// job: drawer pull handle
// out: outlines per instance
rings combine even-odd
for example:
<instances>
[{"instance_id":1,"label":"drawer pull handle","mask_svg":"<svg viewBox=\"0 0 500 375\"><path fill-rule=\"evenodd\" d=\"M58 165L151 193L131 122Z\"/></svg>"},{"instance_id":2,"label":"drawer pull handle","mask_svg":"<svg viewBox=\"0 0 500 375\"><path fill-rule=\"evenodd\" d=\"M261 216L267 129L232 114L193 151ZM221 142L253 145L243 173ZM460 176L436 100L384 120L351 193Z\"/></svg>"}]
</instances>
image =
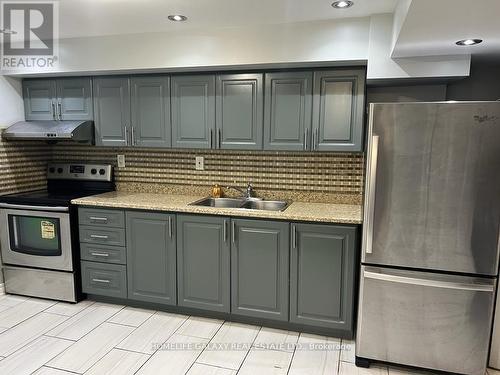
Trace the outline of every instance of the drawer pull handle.
<instances>
[{"instance_id":1,"label":"drawer pull handle","mask_svg":"<svg viewBox=\"0 0 500 375\"><path fill-rule=\"evenodd\" d=\"M103 279L99 279L93 278L92 280L93 282L102 283L108 284L112 282L109 280Z\"/></svg>"},{"instance_id":2,"label":"drawer pull handle","mask_svg":"<svg viewBox=\"0 0 500 375\"><path fill-rule=\"evenodd\" d=\"M108 220L108 218L104 217L96 217L92 216L88 218L92 221L100 221L107 222Z\"/></svg>"},{"instance_id":3,"label":"drawer pull handle","mask_svg":"<svg viewBox=\"0 0 500 375\"><path fill-rule=\"evenodd\" d=\"M105 253L98 253L92 252L91 254L92 256L103 257L109 257L109 254Z\"/></svg>"},{"instance_id":4,"label":"drawer pull handle","mask_svg":"<svg viewBox=\"0 0 500 375\"><path fill-rule=\"evenodd\" d=\"M106 235L99 235L91 234L90 236L91 238L102 239L108 239L108 236Z\"/></svg>"}]
</instances>

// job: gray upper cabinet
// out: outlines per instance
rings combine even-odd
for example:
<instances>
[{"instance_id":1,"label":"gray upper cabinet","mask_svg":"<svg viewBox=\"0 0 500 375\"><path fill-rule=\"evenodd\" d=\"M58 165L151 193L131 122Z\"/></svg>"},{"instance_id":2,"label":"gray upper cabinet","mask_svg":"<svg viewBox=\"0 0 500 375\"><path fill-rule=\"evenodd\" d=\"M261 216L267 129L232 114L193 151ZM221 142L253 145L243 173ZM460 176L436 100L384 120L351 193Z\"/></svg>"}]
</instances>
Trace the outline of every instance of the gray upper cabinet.
<instances>
[{"instance_id":1,"label":"gray upper cabinet","mask_svg":"<svg viewBox=\"0 0 500 375\"><path fill-rule=\"evenodd\" d=\"M130 146L130 98L129 79L122 77L104 77L102 78L95 78L94 83L94 100L95 120L96 144L104 146Z\"/></svg>"},{"instance_id":2,"label":"gray upper cabinet","mask_svg":"<svg viewBox=\"0 0 500 375\"><path fill-rule=\"evenodd\" d=\"M340 70L320 71L314 72L313 116L313 149L320 151L362 151L365 86L365 70L350 70L338 69Z\"/></svg>"},{"instance_id":3,"label":"gray upper cabinet","mask_svg":"<svg viewBox=\"0 0 500 375\"><path fill-rule=\"evenodd\" d=\"M244 220L234 219L232 223L231 268L231 313L254 317L288 321L289 297L288 279L289 275L289 222L284 222L257 220Z\"/></svg>"},{"instance_id":4,"label":"gray upper cabinet","mask_svg":"<svg viewBox=\"0 0 500 375\"><path fill-rule=\"evenodd\" d=\"M159 213L132 211L126 211L127 261L128 299L164 304L176 305L176 258L175 215Z\"/></svg>"},{"instance_id":5,"label":"gray upper cabinet","mask_svg":"<svg viewBox=\"0 0 500 375\"><path fill-rule=\"evenodd\" d=\"M177 148L213 148L215 144L215 75L190 75L188 76L172 76L171 81L172 125L172 147Z\"/></svg>"},{"instance_id":6,"label":"gray upper cabinet","mask_svg":"<svg viewBox=\"0 0 500 375\"><path fill-rule=\"evenodd\" d=\"M278 73L266 73L265 80L264 150L311 150L312 96L312 84L313 76L312 72L282 72Z\"/></svg>"},{"instance_id":7,"label":"gray upper cabinet","mask_svg":"<svg viewBox=\"0 0 500 375\"><path fill-rule=\"evenodd\" d=\"M131 78L131 112L132 117L131 128L131 142L133 146L146 147L170 147L171 143L170 110L170 84L168 76L143 76Z\"/></svg>"},{"instance_id":8,"label":"gray upper cabinet","mask_svg":"<svg viewBox=\"0 0 500 375\"><path fill-rule=\"evenodd\" d=\"M93 120L92 85L92 80L88 77L82 78L70 78L39 80L23 80L23 92L26 120Z\"/></svg>"},{"instance_id":9,"label":"gray upper cabinet","mask_svg":"<svg viewBox=\"0 0 500 375\"><path fill-rule=\"evenodd\" d=\"M353 325L354 288L356 272L356 264L357 228L352 227L306 224L292 224L292 236L290 278L290 322L333 329L346 332L352 332Z\"/></svg>"},{"instance_id":10,"label":"gray upper cabinet","mask_svg":"<svg viewBox=\"0 0 500 375\"><path fill-rule=\"evenodd\" d=\"M56 89L56 85L55 80L40 80L23 80L23 94L26 120L57 120L57 112L55 107Z\"/></svg>"},{"instance_id":11,"label":"gray upper cabinet","mask_svg":"<svg viewBox=\"0 0 500 375\"><path fill-rule=\"evenodd\" d=\"M230 312L230 254L229 231L229 219L221 217L186 215L177 215L177 224L178 296L178 305L182 306L222 312Z\"/></svg>"},{"instance_id":12,"label":"gray upper cabinet","mask_svg":"<svg viewBox=\"0 0 500 375\"><path fill-rule=\"evenodd\" d=\"M57 107L60 120L93 120L92 86L92 82L91 78L87 77L85 78L66 78L57 80Z\"/></svg>"},{"instance_id":13,"label":"gray upper cabinet","mask_svg":"<svg viewBox=\"0 0 500 375\"><path fill-rule=\"evenodd\" d=\"M217 139L217 147L221 149L239 149L258 150L262 149L263 137L263 74L227 74L217 76L216 99L216 117Z\"/></svg>"}]
</instances>

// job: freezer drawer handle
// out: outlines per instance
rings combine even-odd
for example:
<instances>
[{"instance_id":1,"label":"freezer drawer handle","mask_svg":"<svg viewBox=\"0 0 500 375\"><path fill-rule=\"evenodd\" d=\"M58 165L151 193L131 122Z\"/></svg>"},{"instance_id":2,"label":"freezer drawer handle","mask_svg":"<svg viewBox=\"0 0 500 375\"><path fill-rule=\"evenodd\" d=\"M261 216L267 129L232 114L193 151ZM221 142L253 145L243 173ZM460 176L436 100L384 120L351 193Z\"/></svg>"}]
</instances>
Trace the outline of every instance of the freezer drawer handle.
<instances>
[{"instance_id":1,"label":"freezer drawer handle","mask_svg":"<svg viewBox=\"0 0 500 375\"><path fill-rule=\"evenodd\" d=\"M367 271L364 271L364 277L366 278L379 280L391 282L408 284L440 288L463 290L475 291L480 292L494 292L494 285L486 285L467 283L451 282L432 280L423 279L403 276L399 276L379 273Z\"/></svg>"},{"instance_id":2,"label":"freezer drawer handle","mask_svg":"<svg viewBox=\"0 0 500 375\"><path fill-rule=\"evenodd\" d=\"M363 251L367 254L372 254L373 229L374 209L376 184L377 161L378 157L379 135L373 135L368 157L369 162L367 170L367 198L366 200L364 217L365 227L363 235Z\"/></svg>"}]
</instances>

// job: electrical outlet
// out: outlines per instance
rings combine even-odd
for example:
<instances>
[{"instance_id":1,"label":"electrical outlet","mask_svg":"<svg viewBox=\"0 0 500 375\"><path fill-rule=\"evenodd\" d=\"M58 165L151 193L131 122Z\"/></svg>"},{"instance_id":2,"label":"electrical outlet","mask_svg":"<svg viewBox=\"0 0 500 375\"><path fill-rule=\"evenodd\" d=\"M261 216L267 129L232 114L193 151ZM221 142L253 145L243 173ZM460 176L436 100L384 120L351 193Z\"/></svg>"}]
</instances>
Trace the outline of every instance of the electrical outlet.
<instances>
[{"instance_id":1,"label":"electrical outlet","mask_svg":"<svg viewBox=\"0 0 500 375\"><path fill-rule=\"evenodd\" d=\"M204 170L204 157L200 156L196 156L198 157L195 157L195 169L198 170Z\"/></svg>"},{"instance_id":2,"label":"electrical outlet","mask_svg":"<svg viewBox=\"0 0 500 375\"><path fill-rule=\"evenodd\" d=\"M117 155L117 163L119 168L125 168L125 155Z\"/></svg>"}]
</instances>

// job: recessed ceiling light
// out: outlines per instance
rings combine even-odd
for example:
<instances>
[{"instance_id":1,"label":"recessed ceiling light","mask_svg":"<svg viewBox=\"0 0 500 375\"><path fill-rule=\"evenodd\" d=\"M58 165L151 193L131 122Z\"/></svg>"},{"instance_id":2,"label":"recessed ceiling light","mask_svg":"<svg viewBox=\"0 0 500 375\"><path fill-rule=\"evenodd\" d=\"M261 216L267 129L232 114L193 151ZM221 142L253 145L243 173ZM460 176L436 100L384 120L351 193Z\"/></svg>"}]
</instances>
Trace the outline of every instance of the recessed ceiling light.
<instances>
[{"instance_id":1,"label":"recessed ceiling light","mask_svg":"<svg viewBox=\"0 0 500 375\"><path fill-rule=\"evenodd\" d=\"M342 9L348 8L354 5L354 1L344 0L342 1L336 1L331 4L333 8Z\"/></svg>"},{"instance_id":2,"label":"recessed ceiling light","mask_svg":"<svg viewBox=\"0 0 500 375\"><path fill-rule=\"evenodd\" d=\"M456 45L463 46L470 46L478 44L482 42L484 40L480 39L464 39L456 42Z\"/></svg>"},{"instance_id":3,"label":"recessed ceiling light","mask_svg":"<svg viewBox=\"0 0 500 375\"><path fill-rule=\"evenodd\" d=\"M170 15L169 14L168 19L175 22L182 22L187 20L187 17L183 15Z\"/></svg>"},{"instance_id":4,"label":"recessed ceiling light","mask_svg":"<svg viewBox=\"0 0 500 375\"><path fill-rule=\"evenodd\" d=\"M0 29L0 34L8 34L10 35L17 34L17 32L13 30L9 29Z\"/></svg>"}]
</instances>

